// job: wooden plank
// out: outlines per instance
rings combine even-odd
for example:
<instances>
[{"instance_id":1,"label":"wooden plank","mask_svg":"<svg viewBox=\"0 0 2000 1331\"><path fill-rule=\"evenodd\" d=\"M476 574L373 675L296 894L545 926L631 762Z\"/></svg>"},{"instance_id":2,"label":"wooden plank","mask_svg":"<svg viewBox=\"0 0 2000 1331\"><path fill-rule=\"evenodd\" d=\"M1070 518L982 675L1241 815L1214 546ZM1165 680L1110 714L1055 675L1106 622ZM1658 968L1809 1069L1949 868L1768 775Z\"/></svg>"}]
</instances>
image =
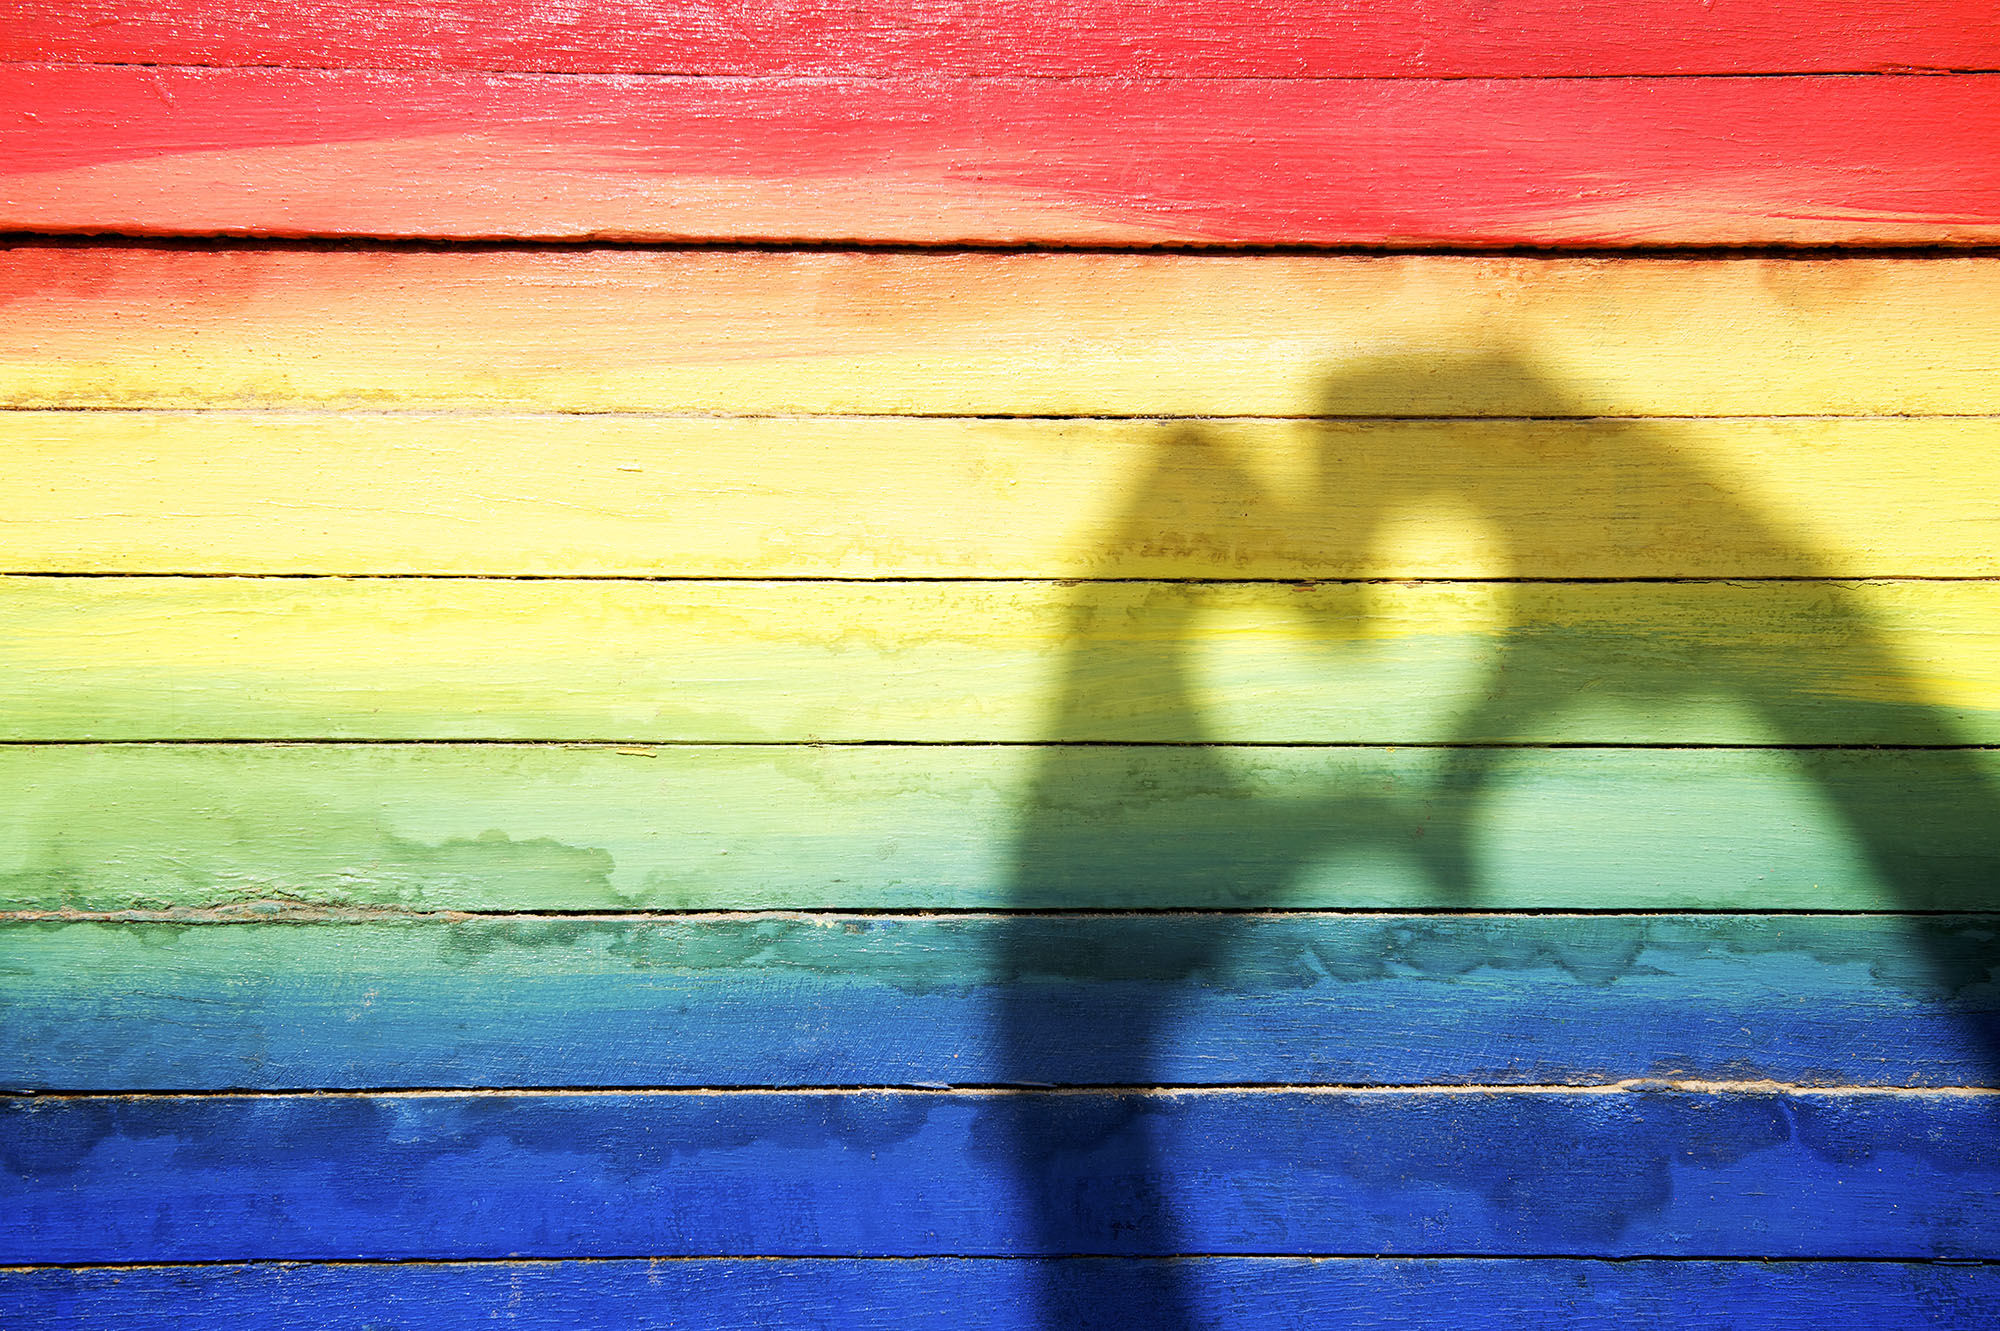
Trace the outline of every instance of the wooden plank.
<instances>
[{"instance_id":1,"label":"wooden plank","mask_svg":"<svg viewBox=\"0 0 2000 1331\"><path fill-rule=\"evenodd\" d=\"M1324 0L1287 5L1156 0L1093 0L1056 10L1015 0L881 6L814 1L748 10L721 0L631 0L564 11L504 0L376 0L365 6L257 1L238 6L49 0L0 19L0 59L172 64L740 74L1170 75L1229 77L1855 72L1868 70L1993 68L2000 63L2000 24L1990 6L1968 0L1821 0L1785 7L1766 0L1721 0L1694 13L1668 0L1607 4L1557 0L1374 4Z\"/></svg>"},{"instance_id":2,"label":"wooden plank","mask_svg":"<svg viewBox=\"0 0 2000 1331\"><path fill-rule=\"evenodd\" d=\"M2000 582L1322 583L719 582L12 577L0 580L0 666L13 685L0 704L0 737L11 740L268 739L520 739L682 742L1455 742L1943 744L2000 740Z\"/></svg>"},{"instance_id":3,"label":"wooden plank","mask_svg":"<svg viewBox=\"0 0 2000 1331\"><path fill-rule=\"evenodd\" d=\"M1315 1331L1329 1324L1372 1330L1446 1324L1486 1331L1535 1331L1554 1317L1585 1331L1619 1331L1635 1323L1700 1325L1723 1309L1737 1324L1789 1331L1822 1328L1829 1305L1870 1328L1953 1331L1986 1325L2000 1297L2000 1272L1991 1266L1853 1262L1238 1258L1150 1259L796 1259L356 1265L243 1265L0 1271L0 1313L16 1324L98 1331L203 1331L221 1325L339 1331L364 1323L474 1331L532 1308L539 1319L564 1325L652 1331L696 1325L721 1331L760 1331L775 1326L827 1331L894 1325L920 1331L1038 1331L1051 1323L1086 1331L1177 1325L1177 1315L1248 1331Z\"/></svg>"},{"instance_id":4,"label":"wooden plank","mask_svg":"<svg viewBox=\"0 0 2000 1331\"><path fill-rule=\"evenodd\" d=\"M63 1090L1078 1084L1595 1084L1637 1077L1920 1086L1987 1083L2000 1056L2000 927L1991 916L1140 916L906 917L760 916L668 920L502 917L453 922L203 925L60 923L0 925L0 1087Z\"/></svg>"},{"instance_id":5,"label":"wooden plank","mask_svg":"<svg viewBox=\"0 0 2000 1331\"><path fill-rule=\"evenodd\" d=\"M802 1092L497 1094L9 1099L0 1103L0 1132L15 1169L0 1176L0 1258L10 1263L619 1255L927 1255L1241 1253L1993 1257L2000 1248L2000 1164L1993 1092L1673 1092L1603 1091Z\"/></svg>"},{"instance_id":6,"label":"wooden plank","mask_svg":"<svg viewBox=\"0 0 2000 1331\"><path fill-rule=\"evenodd\" d=\"M1993 413L2000 348L2000 260L1645 260L839 253L131 248L81 244L20 244L0 251L0 400L12 406L386 406L726 412L1529 416Z\"/></svg>"},{"instance_id":7,"label":"wooden plank","mask_svg":"<svg viewBox=\"0 0 2000 1331\"><path fill-rule=\"evenodd\" d=\"M958 244L1671 245L1990 244L2000 239L2000 75L1623 79L1349 79L785 78L733 79L26 64L9 66L0 100L0 229L92 233Z\"/></svg>"},{"instance_id":8,"label":"wooden plank","mask_svg":"<svg viewBox=\"0 0 2000 1331\"><path fill-rule=\"evenodd\" d=\"M2000 418L1506 421L1198 422L872 418L713 419L609 416L264 414L89 411L0 413L0 489L15 498L0 535L0 569L11 571L920 577L1386 577L1995 576L2000 563Z\"/></svg>"},{"instance_id":9,"label":"wooden plank","mask_svg":"<svg viewBox=\"0 0 2000 1331\"><path fill-rule=\"evenodd\" d=\"M1323 908L1993 910L1996 759L1984 751L1526 750L1515 751L1109 747L578 748L497 746L182 746L0 746L0 908L19 911L161 911L398 908L422 911L593 911L794 908Z\"/></svg>"}]
</instances>

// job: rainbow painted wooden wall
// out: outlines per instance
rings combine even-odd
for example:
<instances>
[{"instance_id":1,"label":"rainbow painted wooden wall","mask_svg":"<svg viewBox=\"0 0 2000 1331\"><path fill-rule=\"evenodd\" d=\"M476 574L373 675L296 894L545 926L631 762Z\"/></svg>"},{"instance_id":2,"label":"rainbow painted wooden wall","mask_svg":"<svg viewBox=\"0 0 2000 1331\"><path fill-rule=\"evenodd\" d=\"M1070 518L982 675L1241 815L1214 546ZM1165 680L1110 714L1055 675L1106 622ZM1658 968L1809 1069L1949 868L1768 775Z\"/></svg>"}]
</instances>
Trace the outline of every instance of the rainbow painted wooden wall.
<instances>
[{"instance_id":1,"label":"rainbow painted wooden wall","mask_svg":"<svg viewBox=\"0 0 2000 1331\"><path fill-rule=\"evenodd\" d=\"M1140 0L539 4L520 0L14 0L0 25L0 912L0 1323L10 1327L1219 1328L2000 1327L2000 11L1988 0Z\"/></svg>"}]
</instances>

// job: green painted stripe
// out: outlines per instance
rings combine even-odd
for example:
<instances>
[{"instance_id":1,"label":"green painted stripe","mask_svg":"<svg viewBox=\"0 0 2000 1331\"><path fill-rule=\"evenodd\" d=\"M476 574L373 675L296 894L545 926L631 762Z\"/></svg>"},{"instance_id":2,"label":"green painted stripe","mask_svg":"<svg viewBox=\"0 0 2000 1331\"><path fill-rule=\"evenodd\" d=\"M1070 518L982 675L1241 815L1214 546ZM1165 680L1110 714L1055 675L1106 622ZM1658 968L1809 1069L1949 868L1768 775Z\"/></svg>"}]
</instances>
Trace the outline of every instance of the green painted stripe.
<instances>
[{"instance_id":1,"label":"green painted stripe","mask_svg":"<svg viewBox=\"0 0 2000 1331\"><path fill-rule=\"evenodd\" d=\"M474 910L591 910L846 907L1375 907L1841 909L1985 909L2000 905L2000 756L1989 751L1439 750L1104 747L914 747L190 746L0 747L0 907L118 911L268 902Z\"/></svg>"}]
</instances>

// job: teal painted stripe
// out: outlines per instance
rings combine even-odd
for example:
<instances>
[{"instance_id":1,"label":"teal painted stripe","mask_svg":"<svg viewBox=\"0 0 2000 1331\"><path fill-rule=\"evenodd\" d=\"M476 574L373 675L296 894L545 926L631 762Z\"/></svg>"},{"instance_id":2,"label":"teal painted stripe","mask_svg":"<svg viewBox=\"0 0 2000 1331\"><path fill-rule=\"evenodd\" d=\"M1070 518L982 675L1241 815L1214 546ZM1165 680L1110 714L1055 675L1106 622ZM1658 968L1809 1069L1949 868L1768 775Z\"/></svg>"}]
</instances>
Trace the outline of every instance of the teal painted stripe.
<instances>
[{"instance_id":1,"label":"teal painted stripe","mask_svg":"<svg viewBox=\"0 0 2000 1331\"><path fill-rule=\"evenodd\" d=\"M1202 1258L1177 1260L1099 1259L727 1260L361 1265L295 1265L0 1271L0 1322L63 1331L211 1331L218 1326L291 1331L471 1331L522 1325L638 1331L699 1327L709 1331L1043 1331L1116 1331L1173 1325L1174 1317L1245 1331L1409 1330L1544 1331L1554 1322L1577 1331L1625 1331L1638 1326L1755 1327L1771 1331L1822 1331L1835 1307L1845 1325L1890 1331L1971 1331L2000 1324L2000 1267L1867 1262L1651 1261Z\"/></svg>"},{"instance_id":2,"label":"teal painted stripe","mask_svg":"<svg viewBox=\"0 0 2000 1331\"><path fill-rule=\"evenodd\" d=\"M1740 909L1984 909L2000 907L2000 755L1985 751L894 747L216 746L0 747L0 908L114 910L275 902L479 910L1224 906Z\"/></svg>"},{"instance_id":3,"label":"teal painted stripe","mask_svg":"<svg viewBox=\"0 0 2000 1331\"><path fill-rule=\"evenodd\" d=\"M1946 1086L1988 1083L2000 1037L2000 921L1992 917L1496 916L752 917L643 922L528 918L370 924L15 924L0 929L0 1086L33 1089L826 1085L1049 1083L1595 1083L1641 1077Z\"/></svg>"},{"instance_id":4,"label":"teal painted stripe","mask_svg":"<svg viewBox=\"0 0 2000 1331\"><path fill-rule=\"evenodd\" d=\"M2000 1257L2000 1096L1945 1093L1321 1092L1214 1092L1162 1094L757 1092L17 1099L0 1102L0 1260L8 1263L627 1255L1373 1254Z\"/></svg>"}]
</instances>

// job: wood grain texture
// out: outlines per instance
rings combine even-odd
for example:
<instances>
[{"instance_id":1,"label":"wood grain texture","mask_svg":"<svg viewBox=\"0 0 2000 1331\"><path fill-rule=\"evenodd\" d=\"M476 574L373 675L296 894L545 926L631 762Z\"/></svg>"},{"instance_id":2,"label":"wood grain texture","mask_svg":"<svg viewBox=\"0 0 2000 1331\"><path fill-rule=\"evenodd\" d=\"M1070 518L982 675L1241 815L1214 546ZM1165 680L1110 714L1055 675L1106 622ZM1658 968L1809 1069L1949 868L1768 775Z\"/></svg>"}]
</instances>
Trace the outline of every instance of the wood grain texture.
<instances>
[{"instance_id":1,"label":"wood grain texture","mask_svg":"<svg viewBox=\"0 0 2000 1331\"><path fill-rule=\"evenodd\" d=\"M1994 413L2000 348L2000 260L1628 261L1407 256L1394 258L830 253L704 253L145 248L23 243L0 251L0 403L15 406L360 406L724 412L1514 416Z\"/></svg>"},{"instance_id":2,"label":"wood grain texture","mask_svg":"<svg viewBox=\"0 0 2000 1331\"><path fill-rule=\"evenodd\" d=\"M0 537L0 572L617 575L671 582L0 577L0 775L0 984L0 1087L0 1116L0 1263L264 1261L255 1268L0 1269L0 1321L88 1325L513 1320L731 1324L1065 1325L1516 1324L1822 1319L1830 1298L1872 1326L2000 1324L1996 1066L2000 1068L1998 530L2000 262L607 251L72 242L0 252L0 406L0 491L25 494ZM1819 75L2000 64L1994 16L1946 5L1585 9L1548 0L1438 9L967 5L609 8L141 9L62 0L0 21L0 228L152 235L1064 246L1967 245L2000 242L2000 73ZM1422 906L1427 914L1019 914L1024 908ZM1902 914L1464 914L1552 907L1868 909ZM411 912L765 908L746 916L413 917ZM1237 1261L1254 1253L1514 1254L1534 1261ZM1008 908L960 917L782 914L783 905ZM981 1255L1194 1253L1189 1262L980 1262ZM263 743L304 737L608 743ZM514 1258L697 1258L576 1267ZM1709 1259L1820 1257L1809 1269Z\"/></svg>"},{"instance_id":3,"label":"wood grain texture","mask_svg":"<svg viewBox=\"0 0 2000 1331\"><path fill-rule=\"evenodd\" d=\"M0 1315L21 1324L81 1331L207 1331L216 1326L343 1331L356 1325L465 1331L528 1318L569 1327L643 1331L697 1325L717 1331L912 1329L916 1331L1037 1331L1051 1315L1077 1331L1120 1331L1176 1312L1157 1284L1160 1266L1146 1259L979 1260L695 1259L663 1262L293 1265L0 1271ZM1553 1318L1587 1331L1620 1331L1635 1323L1711 1324L1722 1309L1735 1324L1791 1331L1824 1327L1829 1304L1854 1321L1889 1331L1958 1331L1991 1325L2000 1283L1992 1266L1859 1262L1651 1261L1203 1258L1169 1260L1191 1291L1198 1316L1244 1331L1317 1331L1330 1323L1359 1329L1472 1327L1482 1331L1538 1331Z\"/></svg>"},{"instance_id":4,"label":"wood grain texture","mask_svg":"<svg viewBox=\"0 0 2000 1331\"><path fill-rule=\"evenodd\" d=\"M12 740L265 739L517 739L694 742L906 741L1791 743L1936 745L2000 740L2000 585L1992 582L1371 583L1277 584L921 582L835 583L14 577L0 580L0 665L15 683L0 703L0 737Z\"/></svg>"},{"instance_id":5,"label":"wood grain texture","mask_svg":"<svg viewBox=\"0 0 2000 1331\"><path fill-rule=\"evenodd\" d=\"M636 748L365 746L0 746L0 909L53 911L350 908L491 911L589 911L811 908L1479 907L1497 909L1995 909L1995 758L1961 751L1520 750L1485 756L1459 751L1202 748Z\"/></svg>"},{"instance_id":6,"label":"wood grain texture","mask_svg":"<svg viewBox=\"0 0 2000 1331\"><path fill-rule=\"evenodd\" d=\"M1638 1077L1832 1085L1948 1086L1986 1083L2000 1032L2000 991L1991 982L2000 936L1993 916L1176 916L732 917L650 922L522 917L384 924L11 924L0 926L0 1085L12 1090L1081 1084L1596 1084Z\"/></svg>"},{"instance_id":7,"label":"wood grain texture","mask_svg":"<svg viewBox=\"0 0 2000 1331\"><path fill-rule=\"evenodd\" d=\"M1032 1093L790 1092L12 1099L0 1103L0 1135L11 1169L0 1177L0 1257L9 1263L615 1255L913 1255L1259 1253L1992 1257L2000 1246L2000 1097L1952 1092L1385 1091L1329 1092ZM1026 1176L1054 1203L1034 1215L1005 1203Z\"/></svg>"},{"instance_id":8,"label":"wood grain texture","mask_svg":"<svg viewBox=\"0 0 2000 1331\"><path fill-rule=\"evenodd\" d=\"M1989 244L2000 239L2000 75L1642 79L1264 79L838 78L698 79L32 64L8 66L0 108L0 229L145 235L236 235L960 244L1657 245Z\"/></svg>"},{"instance_id":9,"label":"wood grain texture","mask_svg":"<svg viewBox=\"0 0 2000 1331\"><path fill-rule=\"evenodd\" d=\"M14 498L0 537L0 570L38 572L346 573L851 577L1385 577L1992 576L2000 573L2000 418L1620 421L1192 422L882 418L691 419L682 417L96 412L0 412L0 489Z\"/></svg>"},{"instance_id":10,"label":"wood grain texture","mask_svg":"<svg viewBox=\"0 0 2000 1331\"><path fill-rule=\"evenodd\" d=\"M1206 5L1186 0L1095 0L1054 10L1016 0L927 0L893 7L816 1L753 8L716 1L633 0L558 11L514 0L375 0L363 7L258 0L239 6L53 0L0 17L0 59L126 63L723 74L1181 75L1203 77L1787 73L2000 67L2000 27L1990 6L1966 0L1820 0L1783 7L1768 0L1723 0L1694 11L1668 0L1613 5L1570 0L1365 4L1334 0L1284 5L1252 0Z\"/></svg>"}]
</instances>

